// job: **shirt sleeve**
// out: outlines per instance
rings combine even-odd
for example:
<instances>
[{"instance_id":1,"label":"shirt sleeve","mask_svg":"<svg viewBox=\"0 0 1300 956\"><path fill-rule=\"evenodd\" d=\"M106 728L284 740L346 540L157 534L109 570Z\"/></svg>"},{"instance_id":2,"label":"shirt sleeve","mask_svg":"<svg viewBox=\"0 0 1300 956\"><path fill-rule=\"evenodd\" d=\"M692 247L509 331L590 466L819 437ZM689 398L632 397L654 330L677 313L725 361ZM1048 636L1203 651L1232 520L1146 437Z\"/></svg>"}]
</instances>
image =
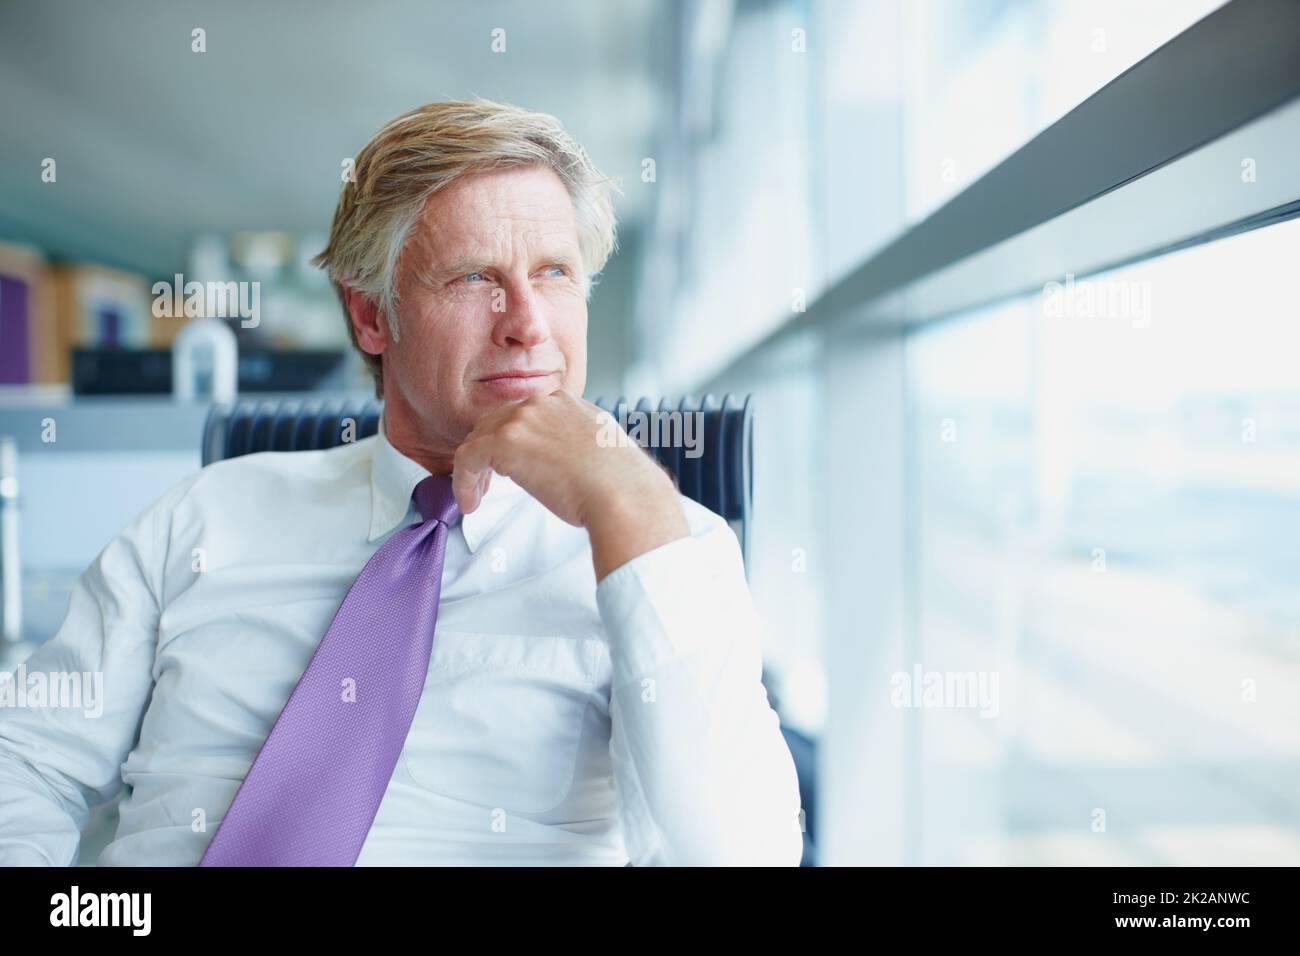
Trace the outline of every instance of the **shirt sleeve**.
<instances>
[{"instance_id":1,"label":"shirt sleeve","mask_svg":"<svg viewBox=\"0 0 1300 956\"><path fill-rule=\"evenodd\" d=\"M650 550L607 574L597 585L597 605L609 638L612 668L610 745L625 843L633 865L799 865L803 847L798 784L794 763L761 680L761 620L751 600L736 535L721 517L684 499L693 534Z\"/></svg>"},{"instance_id":2,"label":"shirt sleeve","mask_svg":"<svg viewBox=\"0 0 1300 956\"><path fill-rule=\"evenodd\" d=\"M67 613L56 634L34 651L0 692L0 865L72 865L77 862L81 832L88 822L91 806L115 798L122 789L121 766L134 746L151 691L171 509L188 484L187 479L138 516L106 545L73 586ZM33 693L41 684L50 692L42 698Z\"/></svg>"}]
</instances>

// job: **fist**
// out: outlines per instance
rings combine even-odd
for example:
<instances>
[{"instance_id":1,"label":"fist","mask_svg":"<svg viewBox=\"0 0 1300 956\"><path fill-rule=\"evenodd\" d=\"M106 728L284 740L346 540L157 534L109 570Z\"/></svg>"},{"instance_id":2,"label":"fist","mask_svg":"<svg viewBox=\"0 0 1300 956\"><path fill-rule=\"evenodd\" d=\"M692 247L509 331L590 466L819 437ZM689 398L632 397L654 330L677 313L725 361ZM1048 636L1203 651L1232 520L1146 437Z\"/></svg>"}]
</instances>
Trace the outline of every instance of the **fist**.
<instances>
[{"instance_id":1,"label":"fist","mask_svg":"<svg viewBox=\"0 0 1300 956\"><path fill-rule=\"evenodd\" d=\"M474 512L490 486L492 472L507 475L563 521L589 530L604 518L676 509L681 513L676 489L669 474L635 442L610 443L599 438L620 427L610 413L561 389L502 406L483 416L454 453L453 490L462 513Z\"/></svg>"}]
</instances>

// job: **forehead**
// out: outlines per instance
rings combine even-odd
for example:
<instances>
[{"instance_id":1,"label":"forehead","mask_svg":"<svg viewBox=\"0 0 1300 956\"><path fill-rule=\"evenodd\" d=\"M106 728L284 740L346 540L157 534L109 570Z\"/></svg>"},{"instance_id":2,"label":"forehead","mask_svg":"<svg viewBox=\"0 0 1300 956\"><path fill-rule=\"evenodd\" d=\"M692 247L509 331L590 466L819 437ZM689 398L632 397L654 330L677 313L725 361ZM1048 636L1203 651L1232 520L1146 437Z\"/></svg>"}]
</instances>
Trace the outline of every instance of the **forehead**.
<instances>
[{"instance_id":1,"label":"forehead","mask_svg":"<svg viewBox=\"0 0 1300 956\"><path fill-rule=\"evenodd\" d=\"M571 198L559 176L552 169L541 167L517 167L468 174L428 198L417 227L421 242L427 252L435 258L450 254L461 255L472 251L488 255L520 241L572 250L577 248L576 219Z\"/></svg>"}]
</instances>

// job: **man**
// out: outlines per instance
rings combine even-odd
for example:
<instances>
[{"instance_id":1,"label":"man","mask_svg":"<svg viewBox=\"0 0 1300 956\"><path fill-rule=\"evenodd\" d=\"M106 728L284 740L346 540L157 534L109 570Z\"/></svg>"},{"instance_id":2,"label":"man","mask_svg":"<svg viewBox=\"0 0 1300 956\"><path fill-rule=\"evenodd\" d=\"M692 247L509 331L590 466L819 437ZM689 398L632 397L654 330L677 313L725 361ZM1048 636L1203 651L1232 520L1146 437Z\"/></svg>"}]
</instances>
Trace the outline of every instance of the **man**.
<instances>
[{"instance_id":1,"label":"man","mask_svg":"<svg viewBox=\"0 0 1300 956\"><path fill-rule=\"evenodd\" d=\"M587 293L614 246L614 219L605 182L554 118L478 99L427 105L390 122L358 156L318 263L328 270L385 405L379 435L326 451L258 454L213 464L168 492L110 543L78 581L60 631L27 662L26 672L103 672L105 704L97 719L64 709L0 709L0 863L72 864L89 807L126 789L116 838L99 857L103 865L799 864L802 843L795 769L760 680L759 622L746 585L736 536L721 518L677 492L670 478L639 445L597 440L610 416L585 401Z\"/></svg>"}]
</instances>

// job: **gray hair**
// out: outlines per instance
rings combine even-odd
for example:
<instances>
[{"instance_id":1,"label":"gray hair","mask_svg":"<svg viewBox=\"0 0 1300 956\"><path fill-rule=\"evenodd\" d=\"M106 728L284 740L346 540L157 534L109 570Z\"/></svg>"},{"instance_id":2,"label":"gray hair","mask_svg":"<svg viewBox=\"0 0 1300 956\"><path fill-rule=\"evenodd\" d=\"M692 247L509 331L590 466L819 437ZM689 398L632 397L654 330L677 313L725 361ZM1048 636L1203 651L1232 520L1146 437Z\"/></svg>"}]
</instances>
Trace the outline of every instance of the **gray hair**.
<instances>
[{"instance_id":1,"label":"gray hair","mask_svg":"<svg viewBox=\"0 0 1300 956\"><path fill-rule=\"evenodd\" d=\"M583 292L589 297L597 276L617 247L616 224L610 192L619 188L593 166L584 149L572 139L555 117L478 97L471 100L438 102L419 107L387 123L357 155L352 176L345 184L334 216L328 246L311 261L327 271L343 306L351 340L372 371L378 398L383 392L382 357L361 351L347 308L344 287L360 292L375 301L387 320L393 341L398 341L396 272L401 253L430 196L465 175L486 170L533 165L550 168L559 176L573 201L583 272Z\"/></svg>"}]
</instances>

